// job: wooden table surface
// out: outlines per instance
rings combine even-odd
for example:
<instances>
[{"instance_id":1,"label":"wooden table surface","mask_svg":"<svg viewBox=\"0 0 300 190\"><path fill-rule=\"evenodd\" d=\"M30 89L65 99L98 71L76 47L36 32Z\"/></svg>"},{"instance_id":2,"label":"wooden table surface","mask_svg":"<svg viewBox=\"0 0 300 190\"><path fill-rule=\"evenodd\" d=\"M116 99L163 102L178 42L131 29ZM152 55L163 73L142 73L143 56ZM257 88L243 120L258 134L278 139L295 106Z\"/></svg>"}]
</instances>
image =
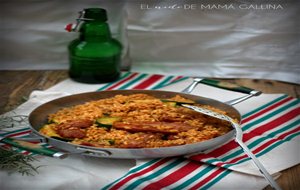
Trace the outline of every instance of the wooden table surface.
<instances>
[{"instance_id":1,"label":"wooden table surface","mask_svg":"<svg viewBox=\"0 0 300 190\"><path fill-rule=\"evenodd\" d=\"M33 90L44 90L65 79L68 77L67 72L59 70L60 71L0 71L0 90L1 94L0 99L0 114L13 109L17 106L23 103L28 97ZM299 98L300 96L300 86L296 84L282 82L269 80L247 79L217 79L223 81L231 82L258 90L262 91L264 93L282 93L287 94L291 96ZM277 180L278 184L282 187L283 190L300 190L300 164L297 165L282 172L282 176ZM272 190L271 186L264 189L267 190Z\"/></svg>"}]
</instances>

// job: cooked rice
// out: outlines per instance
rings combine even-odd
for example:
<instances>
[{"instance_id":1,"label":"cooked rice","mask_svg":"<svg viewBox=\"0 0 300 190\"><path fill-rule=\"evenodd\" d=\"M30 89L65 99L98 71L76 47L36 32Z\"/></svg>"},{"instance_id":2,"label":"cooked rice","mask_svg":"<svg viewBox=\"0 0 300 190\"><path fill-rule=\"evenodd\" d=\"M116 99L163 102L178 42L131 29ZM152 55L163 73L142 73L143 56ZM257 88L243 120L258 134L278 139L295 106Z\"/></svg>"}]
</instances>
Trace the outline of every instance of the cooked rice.
<instances>
[{"instance_id":1,"label":"cooked rice","mask_svg":"<svg viewBox=\"0 0 300 190\"><path fill-rule=\"evenodd\" d=\"M102 99L94 101L90 101L83 104L62 109L48 116L49 123L42 128L40 132L46 135L51 136L49 132L49 127L57 133L55 136L64 137L58 134L58 130L65 130L70 133L75 131L68 131L69 129L74 130L80 130L79 133L84 133L84 137L78 138L69 138L71 143L99 147L128 148L149 148L175 146L199 142L214 138L222 135L228 132L232 129L229 123L196 112L183 107L171 105L155 97L145 94L135 94L131 95L117 95L111 98ZM187 125L192 127L186 131L174 132L170 133L147 131L132 131L124 129L117 129L113 124L111 128L100 127L95 120L102 117L116 117L120 118L120 122L125 124L140 125L142 128L143 123L161 123L156 129L160 129L164 130L168 128L170 122L176 125ZM76 121L92 121L89 127L81 127L75 126ZM177 95L169 100L180 102L194 102ZM205 105L204 107L226 115L226 112L210 106ZM200 106L199 104L194 104Z\"/></svg>"}]
</instances>

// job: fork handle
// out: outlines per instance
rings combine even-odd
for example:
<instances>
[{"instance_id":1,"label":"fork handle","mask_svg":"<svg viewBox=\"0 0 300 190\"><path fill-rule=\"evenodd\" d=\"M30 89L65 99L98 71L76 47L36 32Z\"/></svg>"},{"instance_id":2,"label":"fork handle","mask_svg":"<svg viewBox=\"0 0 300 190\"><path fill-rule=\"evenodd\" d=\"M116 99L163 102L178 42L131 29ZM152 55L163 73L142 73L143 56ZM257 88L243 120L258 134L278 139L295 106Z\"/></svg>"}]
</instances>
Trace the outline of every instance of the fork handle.
<instances>
[{"instance_id":1,"label":"fork handle","mask_svg":"<svg viewBox=\"0 0 300 190\"><path fill-rule=\"evenodd\" d=\"M258 95L262 92L246 87L242 86L232 83L220 81L204 78L200 81L199 81L200 83L216 87L232 91L244 93L247 94Z\"/></svg>"},{"instance_id":2,"label":"fork handle","mask_svg":"<svg viewBox=\"0 0 300 190\"><path fill-rule=\"evenodd\" d=\"M272 188L276 190L282 190L281 188L269 173L256 157L251 151L241 140L237 139L235 139L235 140L243 150L248 156L256 166L259 170L260 172L265 178L269 183Z\"/></svg>"}]
</instances>

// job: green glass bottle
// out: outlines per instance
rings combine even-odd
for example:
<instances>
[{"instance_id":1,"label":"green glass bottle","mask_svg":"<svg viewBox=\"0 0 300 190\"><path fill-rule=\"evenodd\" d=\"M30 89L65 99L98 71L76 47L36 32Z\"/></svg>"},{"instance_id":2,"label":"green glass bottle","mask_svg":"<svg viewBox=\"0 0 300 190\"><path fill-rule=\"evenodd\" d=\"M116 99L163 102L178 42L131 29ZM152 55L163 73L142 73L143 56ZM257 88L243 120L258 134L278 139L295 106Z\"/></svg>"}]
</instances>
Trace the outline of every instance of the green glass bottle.
<instances>
[{"instance_id":1,"label":"green glass bottle","mask_svg":"<svg viewBox=\"0 0 300 190\"><path fill-rule=\"evenodd\" d=\"M108 82L116 80L119 76L121 71L120 67L121 67L120 63L121 59L122 45L116 40L112 38L109 26L107 22L107 14L105 9L99 8L88 8L81 12L80 16L77 20L77 24L75 30L78 26L80 21L84 21L81 25L79 30L80 34L78 39L73 40L68 46L69 54L69 61L70 65L69 70L69 75L73 80L86 83L101 83Z\"/></svg>"}]
</instances>

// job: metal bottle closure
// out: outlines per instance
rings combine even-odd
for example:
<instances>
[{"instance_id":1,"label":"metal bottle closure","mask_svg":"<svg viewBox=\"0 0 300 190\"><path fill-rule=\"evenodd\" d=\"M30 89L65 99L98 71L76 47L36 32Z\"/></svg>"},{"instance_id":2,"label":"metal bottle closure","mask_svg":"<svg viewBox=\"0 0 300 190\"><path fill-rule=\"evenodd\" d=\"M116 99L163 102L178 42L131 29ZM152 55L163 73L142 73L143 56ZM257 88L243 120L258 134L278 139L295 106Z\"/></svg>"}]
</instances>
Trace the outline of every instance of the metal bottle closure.
<instances>
[{"instance_id":1,"label":"metal bottle closure","mask_svg":"<svg viewBox=\"0 0 300 190\"><path fill-rule=\"evenodd\" d=\"M79 11L79 16L76 20L76 21L75 25L74 23L70 23L65 26L65 30L69 32L77 32L77 30L79 26L82 21L90 21L95 19L84 18L85 12L84 10L81 11Z\"/></svg>"}]
</instances>

